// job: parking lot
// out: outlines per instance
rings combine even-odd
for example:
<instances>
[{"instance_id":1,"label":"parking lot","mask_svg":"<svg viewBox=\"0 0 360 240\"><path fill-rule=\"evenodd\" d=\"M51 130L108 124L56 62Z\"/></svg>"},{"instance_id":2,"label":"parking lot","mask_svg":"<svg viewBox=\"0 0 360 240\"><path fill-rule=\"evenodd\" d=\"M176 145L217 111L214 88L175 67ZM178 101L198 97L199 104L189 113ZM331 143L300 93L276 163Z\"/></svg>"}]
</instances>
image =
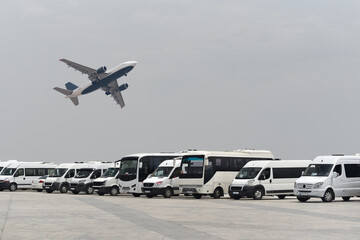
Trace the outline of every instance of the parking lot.
<instances>
[{"instance_id":1,"label":"parking lot","mask_svg":"<svg viewBox=\"0 0 360 240\"><path fill-rule=\"evenodd\" d=\"M106 239L241 239L360 239L360 198L354 198L347 202L343 202L340 198L331 203L324 203L319 199L311 199L306 203L299 203L293 196L282 200L270 197L257 201L250 199L233 200L229 198L215 199L207 197L198 200L191 197L180 196L169 199L158 197L150 199L143 197L135 198L130 195L122 195L115 197L108 196L63 194L55 193L51 194L28 191L21 191L11 192L5 191L0 193L0 239Z\"/></svg>"}]
</instances>

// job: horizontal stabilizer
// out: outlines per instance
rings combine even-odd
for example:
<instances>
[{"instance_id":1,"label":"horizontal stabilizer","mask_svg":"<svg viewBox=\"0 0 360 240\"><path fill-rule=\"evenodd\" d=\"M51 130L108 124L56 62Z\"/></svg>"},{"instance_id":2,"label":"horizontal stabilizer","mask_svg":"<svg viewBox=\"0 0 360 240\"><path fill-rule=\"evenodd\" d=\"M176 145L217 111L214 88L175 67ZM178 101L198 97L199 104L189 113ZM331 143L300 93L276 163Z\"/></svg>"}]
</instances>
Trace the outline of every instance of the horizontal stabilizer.
<instances>
[{"instance_id":1,"label":"horizontal stabilizer","mask_svg":"<svg viewBox=\"0 0 360 240\"><path fill-rule=\"evenodd\" d=\"M67 95L71 95L73 91L64 89L57 87L56 87L53 89L63 94L69 96Z\"/></svg>"},{"instance_id":2,"label":"horizontal stabilizer","mask_svg":"<svg viewBox=\"0 0 360 240\"><path fill-rule=\"evenodd\" d=\"M74 105L77 106L79 103L78 97L72 97L70 98Z\"/></svg>"},{"instance_id":3,"label":"horizontal stabilizer","mask_svg":"<svg viewBox=\"0 0 360 240\"><path fill-rule=\"evenodd\" d=\"M72 91L78 88L78 86L70 82L69 82L65 84L67 90L71 90Z\"/></svg>"}]
</instances>

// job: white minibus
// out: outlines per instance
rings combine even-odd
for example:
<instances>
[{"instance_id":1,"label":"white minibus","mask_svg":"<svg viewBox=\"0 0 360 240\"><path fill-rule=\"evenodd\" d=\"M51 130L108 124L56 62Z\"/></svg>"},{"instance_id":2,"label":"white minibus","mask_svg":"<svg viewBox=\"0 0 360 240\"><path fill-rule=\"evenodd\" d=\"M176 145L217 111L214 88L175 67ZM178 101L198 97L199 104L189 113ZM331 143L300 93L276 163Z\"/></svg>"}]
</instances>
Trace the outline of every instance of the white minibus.
<instances>
[{"instance_id":1,"label":"white minibus","mask_svg":"<svg viewBox=\"0 0 360 240\"><path fill-rule=\"evenodd\" d=\"M180 153L139 153L137 154L127 155L120 160L119 173L117 176L117 181L118 185L111 188L111 195L116 195L119 193L131 193L134 197L138 197L142 194L141 187L143 186L143 182L147 177L150 174L159 166L159 164L165 160L170 159L177 157L181 155ZM102 187L97 185L99 183L96 183L97 187ZM102 191L100 195L103 193Z\"/></svg>"},{"instance_id":2,"label":"white minibus","mask_svg":"<svg viewBox=\"0 0 360 240\"><path fill-rule=\"evenodd\" d=\"M179 178L181 161L181 157L180 157L169 160L166 160L160 164L156 170L146 178L143 182L142 192L149 198L159 195L163 195L164 198L169 198L172 196L180 194L179 187Z\"/></svg>"},{"instance_id":3,"label":"white minibus","mask_svg":"<svg viewBox=\"0 0 360 240\"><path fill-rule=\"evenodd\" d=\"M229 196L235 199L239 199L242 197L251 197L256 200L260 200L265 195L278 196L279 199L284 199L285 196L294 195L293 189L294 183L301 175L303 171L304 171L312 160L279 160L275 161L250 161L244 166L236 176L229 188Z\"/></svg>"},{"instance_id":4,"label":"white minibus","mask_svg":"<svg viewBox=\"0 0 360 240\"><path fill-rule=\"evenodd\" d=\"M76 162L74 163L65 163L59 164L52 174L51 174L46 178L43 186L44 190L48 193L52 193L54 191L60 191L60 193L67 193L70 187L70 180L77 174L78 170L87 166L85 163L81 162Z\"/></svg>"},{"instance_id":5,"label":"white minibus","mask_svg":"<svg viewBox=\"0 0 360 240\"><path fill-rule=\"evenodd\" d=\"M110 167L114 166L114 163L106 162L95 161L91 162L88 162L86 167L84 168L79 169L77 173L70 181L70 189L72 193L77 194L80 192L84 192L87 194L93 194L94 191L93 184L94 179L98 178Z\"/></svg>"},{"instance_id":6,"label":"white minibus","mask_svg":"<svg viewBox=\"0 0 360 240\"><path fill-rule=\"evenodd\" d=\"M102 196L105 194L109 194L113 196L117 195L119 192L118 178L119 172L119 167L121 163L121 161L117 161L114 167L111 167L106 170L101 176L93 181L93 186L94 190L98 195Z\"/></svg>"},{"instance_id":7,"label":"white minibus","mask_svg":"<svg viewBox=\"0 0 360 240\"><path fill-rule=\"evenodd\" d=\"M294 185L294 192L297 198L301 202L305 202L312 197L321 198L323 202L330 202L336 198L334 197L342 197L343 201L347 201L354 196L360 196L360 156L333 155L331 156L319 156L314 159L299 179L297 179Z\"/></svg>"},{"instance_id":8,"label":"white minibus","mask_svg":"<svg viewBox=\"0 0 360 240\"><path fill-rule=\"evenodd\" d=\"M181 171L179 176L180 178L180 192L186 195L191 195L198 199L205 195L209 195L215 198L219 198L228 192L228 188L237 174L246 163L252 160L273 160L274 158L270 151L262 150L236 150L234 151L188 151L182 156Z\"/></svg>"},{"instance_id":9,"label":"white minibus","mask_svg":"<svg viewBox=\"0 0 360 240\"><path fill-rule=\"evenodd\" d=\"M0 175L0 190L7 189L11 191L15 191L18 189L26 189L31 188L32 181L44 175L50 174L55 169L57 165L53 163L43 162L14 162L9 165L2 171L2 175Z\"/></svg>"}]
</instances>

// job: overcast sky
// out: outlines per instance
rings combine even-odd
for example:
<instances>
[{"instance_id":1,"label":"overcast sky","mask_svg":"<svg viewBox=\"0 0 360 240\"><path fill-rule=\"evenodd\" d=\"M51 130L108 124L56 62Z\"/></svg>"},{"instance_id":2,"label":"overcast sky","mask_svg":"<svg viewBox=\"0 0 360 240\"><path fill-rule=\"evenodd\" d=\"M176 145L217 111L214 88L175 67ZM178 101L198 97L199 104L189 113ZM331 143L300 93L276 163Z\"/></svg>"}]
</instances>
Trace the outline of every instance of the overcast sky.
<instances>
[{"instance_id":1,"label":"overcast sky","mask_svg":"<svg viewBox=\"0 0 360 240\"><path fill-rule=\"evenodd\" d=\"M249 1L201 1L149 0L139 1L95 1L91 0L65 1L8 1L0 2L0 65L1 71L0 90L0 160L16 159L24 161L43 161L64 162L98 160L114 161L127 154L142 152L178 151L190 148L208 150L230 150L246 148L271 150L276 157L284 159L312 159L318 155L337 153L354 154L360 151L360 71L360 1ZM123 94L126 106L122 109L101 90L79 97L80 105L76 107L53 87L63 87L68 80L77 85L85 85L89 79L58 61L61 57L94 68L105 66L109 68L126 61L135 60L139 63L127 76L118 80L119 84L128 83L129 87Z\"/></svg>"}]
</instances>

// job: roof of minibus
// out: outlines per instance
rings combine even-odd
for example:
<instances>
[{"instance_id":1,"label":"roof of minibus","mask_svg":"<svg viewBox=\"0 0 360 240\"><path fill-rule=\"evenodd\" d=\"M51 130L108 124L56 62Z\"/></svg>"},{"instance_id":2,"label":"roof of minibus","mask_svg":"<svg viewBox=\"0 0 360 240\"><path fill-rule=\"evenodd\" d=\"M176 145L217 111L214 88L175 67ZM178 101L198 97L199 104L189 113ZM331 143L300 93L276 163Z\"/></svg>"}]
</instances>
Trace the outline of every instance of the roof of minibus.
<instances>
[{"instance_id":1,"label":"roof of minibus","mask_svg":"<svg viewBox=\"0 0 360 240\"><path fill-rule=\"evenodd\" d=\"M273 159L274 157L272 153L270 151L266 150L252 150L244 149L244 150L224 151L207 151L203 150L195 151L184 151L184 155L197 155L216 156L221 156L228 157L226 156L232 157L230 156L237 157L262 157L269 158Z\"/></svg>"},{"instance_id":2,"label":"roof of minibus","mask_svg":"<svg viewBox=\"0 0 360 240\"><path fill-rule=\"evenodd\" d=\"M56 168L58 164L46 162L15 162L8 165L8 168L12 168L25 167L51 167Z\"/></svg>"},{"instance_id":3,"label":"roof of minibus","mask_svg":"<svg viewBox=\"0 0 360 240\"><path fill-rule=\"evenodd\" d=\"M182 154L183 153L169 152L162 152L158 153L139 153L127 155L122 158L129 157L136 157L153 156L172 156L176 157L177 156L181 156ZM119 161L122 159L118 160Z\"/></svg>"},{"instance_id":4,"label":"roof of minibus","mask_svg":"<svg viewBox=\"0 0 360 240\"><path fill-rule=\"evenodd\" d=\"M313 159L312 163L317 163L332 164L338 162L340 160L360 160L360 156L352 155L332 155L328 156L319 156L314 159Z\"/></svg>"},{"instance_id":5,"label":"roof of minibus","mask_svg":"<svg viewBox=\"0 0 360 240\"><path fill-rule=\"evenodd\" d=\"M311 160L267 160L265 161L251 161L247 163L244 167L244 168L249 167L259 167L263 168L268 167L285 167L283 168L290 167L307 167L311 162Z\"/></svg>"},{"instance_id":6,"label":"roof of minibus","mask_svg":"<svg viewBox=\"0 0 360 240\"><path fill-rule=\"evenodd\" d=\"M85 163L62 163L58 165L57 168L82 168L86 167L88 165Z\"/></svg>"}]
</instances>

